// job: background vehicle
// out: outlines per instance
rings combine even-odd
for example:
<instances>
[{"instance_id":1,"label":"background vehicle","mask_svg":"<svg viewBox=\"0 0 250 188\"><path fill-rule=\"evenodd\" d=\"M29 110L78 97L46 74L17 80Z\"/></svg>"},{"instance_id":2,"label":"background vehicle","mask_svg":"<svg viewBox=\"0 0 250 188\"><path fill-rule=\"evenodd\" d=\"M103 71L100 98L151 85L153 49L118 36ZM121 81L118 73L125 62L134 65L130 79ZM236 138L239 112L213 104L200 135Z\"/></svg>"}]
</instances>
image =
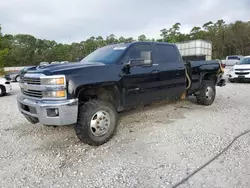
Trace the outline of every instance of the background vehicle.
<instances>
[{"instance_id":1,"label":"background vehicle","mask_svg":"<svg viewBox=\"0 0 250 188\"><path fill-rule=\"evenodd\" d=\"M12 71L6 74L4 77L6 80L16 82L20 82L21 76L21 72L22 72L32 67L36 67L34 66L26 66L26 67L16 71Z\"/></svg>"},{"instance_id":2,"label":"background vehicle","mask_svg":"<svg viewBox=\"0 0 250 188\"><path fill-rule=\"evenodd\" d=\"M20 80L20 71L14 71L7 73L4 77L6 78L4 79L15 82L19 82Z\"/></svg>"},{"instance_id":3,"label":"background vehicle","mask_svg":"<svg viewBox=\"0 0 250 188\"><path fill-rule=\"evenodd\" d=\"M4 78L0 78L0 97L4 96L5 94L10 92L12 89L12 87L9 81L8 81Z\"/></svg>"},{"instance_id":4,"label":"background vehicle","mask_svg":"<svg viewBox=\"0 0 250 188\"><path fill-rule=\"evenodd\" d=\"M61 61L61 64L69 63L69 61Z\"/></svg>"},{"instance_id":5,"label":"background vehicle","mask_svg":"<svg viewBox=\"0 0 250 188\"><path fill-rule=\"evenodd\" d=\"M40 62L39 66L44 66L49 65L49 62Z\"/></svg>"},{"instance_id":6,"label":"background vehicle","mask_svg":"<svg viewBox=\"0 0 250 188\"><path fill-rule=\"evenodd\" d=\"M195 95L199 104L206 105L211 105L215 99L216 93L216 86L224 86L226 80L222 79L223 71L218 60L186 62L186 64L182 59L179 51L174 44L151 42L134 42L131 43L111 45L100 48L90 54L79 63L59 64L49 65L42 67L34 67L27 70L21 75L22 79L20 83L21 93L17 98L19 109L22 114L32 123L40 123L46 125L62 125L75 124L75 130L76 134L80 140L91 145L99 145L108 141L115 132L118 120L117 112L123 111L124 109L143 104L148 104L156 100L169 99L183 99L189 95Z\"/></svg>"},{"instance_id":7,"label":"background vehicle","mask_svg":"<svg viewBox=\"0 0 250 188\"><path fill-rule=\"evenodd\" d=\"M226 65L224 66L233 66L238 63L243 56L241 55L229 55L231 56L227 56L225 60L222 60L222 63Z\"/></svg>"},{"instance_id":8,"label":"background vehicle","mask_svg":"<svg viewBox=\"0 0 250 188\"><path fill-rule=\"evenodd\" d=\"M54 61L49 64L60 64L60 62L58 61Z\"/></svg>"},{"instance_id":9,"label":"background vehicle","mask_svg":"<svg viewBox=\"0 0 250 188\"><path fill-rule=\"evenodd\" d=\"M238 81L242 81L247 80L245 81L250 81L250 56L246 56L242 58L241 58L240 62L233 66L233 68L231 68L228 74L229 78L228 78L230 82Z\"/></svg>"},{"instance_id":10,"label":"background vehicle","mask_svg":"<svg viewBox=\"0 0 250 188\"><path fill-rule=\"evenodd\" d=\"M67 61L55 61L53 62L49 63L51 64L61 64L70 63Z\"/></svg>"}]
</instances>

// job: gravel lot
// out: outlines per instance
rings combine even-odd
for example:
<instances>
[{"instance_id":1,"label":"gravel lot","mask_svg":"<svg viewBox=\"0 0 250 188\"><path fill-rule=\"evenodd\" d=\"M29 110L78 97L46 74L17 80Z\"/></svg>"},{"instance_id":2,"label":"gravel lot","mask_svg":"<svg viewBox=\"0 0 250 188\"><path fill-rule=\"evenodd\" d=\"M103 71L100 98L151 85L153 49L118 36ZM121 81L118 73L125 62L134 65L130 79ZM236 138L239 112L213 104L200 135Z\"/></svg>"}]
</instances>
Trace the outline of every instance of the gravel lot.
<instances>
[{"instance_id":1,"label":"gravel lot","mask_svg":"<svg viewBox=\"0 0 250 188\"><path fill-rule=\"evenodd\" d=\"M144 108L140 108L126 112L120 114L120 121L116 135L107 143L98 147L89 146L79 142L71 126L56 128L29 124L18 111L16 101L16 96L19 92L18 84L13 84L14 91L10 95L0 98L0 187L109 187L172 187L199 167L211 159L230 143L234 137L250 128L250 84L242 83L227 83L226 87L221 88L217 87L217 97L213 105L208 107L197 105L194 98L183 101L178 101L167 104L154 104ZM250 187L250 134L246 134L238 139L226 152L188 180L179 186L196 188L205 187L221 187L225 188L234 187Z\"/></svg>"}]
</instances>

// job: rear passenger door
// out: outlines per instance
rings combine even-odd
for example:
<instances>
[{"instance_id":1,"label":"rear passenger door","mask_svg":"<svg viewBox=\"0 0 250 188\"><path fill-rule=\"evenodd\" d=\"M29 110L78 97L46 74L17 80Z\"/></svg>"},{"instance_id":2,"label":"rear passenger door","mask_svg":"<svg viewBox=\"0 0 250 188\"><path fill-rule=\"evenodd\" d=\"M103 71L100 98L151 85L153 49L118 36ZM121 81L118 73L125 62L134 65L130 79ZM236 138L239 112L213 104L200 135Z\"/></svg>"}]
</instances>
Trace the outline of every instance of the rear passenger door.
<instances>
[{"instance_id":1,"label":"rear passenger door","mask_svg":"<svg viewBox=\"0 0 250 188\"><path fill-rule=\"evenodd\" d=\"M160 75L160 91L161 89L160 97L162 98L166 98L170 99L174 98L178 98L184 93L186 86L185 66L183 61L182 60L179 52L175 46L171 44L165 44L157 43L159 44L155 44L155 52L156 54L155 59L155 63L159 65Z\"/></svg>"}]
</instances>

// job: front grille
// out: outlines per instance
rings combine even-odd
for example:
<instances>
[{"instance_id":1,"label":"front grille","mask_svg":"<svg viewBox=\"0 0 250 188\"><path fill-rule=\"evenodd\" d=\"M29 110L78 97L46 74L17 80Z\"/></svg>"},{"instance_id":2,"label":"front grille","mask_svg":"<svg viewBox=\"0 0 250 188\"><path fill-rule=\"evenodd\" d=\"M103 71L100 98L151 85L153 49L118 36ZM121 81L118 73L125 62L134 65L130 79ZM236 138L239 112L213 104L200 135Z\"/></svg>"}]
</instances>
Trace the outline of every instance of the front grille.
<instances>
[{"instance_id":1,"label":"front grille","mask_svg":"<svg viewBox=\"0 0 250 188\"><path fill-rule=\"evenodd\" d=\"M41 98L42 98L42 91L32 90L26 89L28 90L21 89L21 91L24 95L32 97Z\"/></svg>"},{"instance_id":2,"label":"front grille","mask_svg":"<svg viewBox=\"0 0 250 188\"><path fill-rule=\"evenodd\" d=\"M35 78L23 77L21 80L22 83L25 83L35 85L41 85L41 79L39 78Z\"/></svg>"},{"instance_id":3,"label":"front grille","mask_svg":"<svg viewBox=\"0 0 250 188\"><path fill-rule=\"evenodd\" d=\"M235 71L250 71L250 69L235 69Z\"/></svg>"},{"instance_id":4,"label":"front grille","mask_svg":"<svg viewBox=\"0 0 250 188\"><path fill-rule=\"evenodd\" d=\"M236 75L248 75L250 73L246 72L235 72Z\"/></svg>"}]
</instances>

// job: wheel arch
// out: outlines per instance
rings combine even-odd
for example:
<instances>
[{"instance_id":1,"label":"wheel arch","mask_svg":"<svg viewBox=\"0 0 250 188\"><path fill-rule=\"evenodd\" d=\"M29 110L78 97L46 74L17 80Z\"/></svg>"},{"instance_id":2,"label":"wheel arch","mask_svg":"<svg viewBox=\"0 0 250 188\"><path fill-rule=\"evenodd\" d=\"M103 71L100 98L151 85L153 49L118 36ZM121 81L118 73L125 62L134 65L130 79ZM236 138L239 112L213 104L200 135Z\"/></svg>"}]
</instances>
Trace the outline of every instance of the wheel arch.
<instances>
[{"instance_id":1,"label":"wheel arch","mask_svg":"<svg viewBox=\"0 0 250 188\"><path fill-rule=\"evenodd\" d=\"M109 102L114 105L115 109L119 111L121 102L121 93L118 84L99 84L97 85L84 85L80 86L75 90L77 91L75 95L76 98L78 98L79 102L82 103L86 102L92 99L96 99L105 101Z\"/></svg>"},{"instance_id":2,"label":"wheel arch","mask_svg":"<svg viewBox=\"0 0 250 188\"><path fill-rule=\"evenodd\" d=\"M202 85L204 81L212 81L215 85L217 83L217 79L218 79L216 74L214 73L206 73L202 76L201 83Z\"/></svg>"},{"instance_id":3,"label":"wheel arch","mask_svg":"<svg viewBox=\"0 0 250 188\"><path fill-rule=\"evenodd\" d=\"M17 78L19 77L20 79L20 75L16 75L14 78L14 79L17 83Z\"/></svg>"}]
</instances>

